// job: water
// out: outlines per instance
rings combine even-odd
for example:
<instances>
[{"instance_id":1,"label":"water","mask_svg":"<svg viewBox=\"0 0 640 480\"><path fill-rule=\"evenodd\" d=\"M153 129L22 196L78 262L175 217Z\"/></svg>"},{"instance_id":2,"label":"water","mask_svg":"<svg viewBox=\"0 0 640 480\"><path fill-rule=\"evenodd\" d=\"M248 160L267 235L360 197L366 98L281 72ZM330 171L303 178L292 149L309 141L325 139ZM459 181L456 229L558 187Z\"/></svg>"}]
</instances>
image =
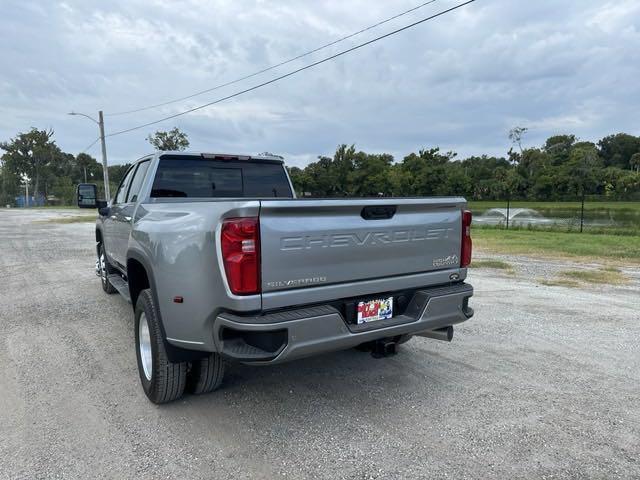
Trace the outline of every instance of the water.
<instances>
[{"instance_id":1,"label":"water","mask_svg":"<svg viewBox=\"0 0 640 480\"><path fill-rule=\"evenodd\" d=\"M517 202L516 206L512 207L509 212L509 225L528 228L555 228L567 230L575 230L580 228L581 207L579 203L551 203L527 207L525 202ZM584 214L584 230L603 230L612 229L633 231L640 233L640 202L619 204L602 202L602 204L586 204ZM488 206L476 208L471 203L475 225L500 226L506 225L506 206Z\"/></svg>"}]
</instances>

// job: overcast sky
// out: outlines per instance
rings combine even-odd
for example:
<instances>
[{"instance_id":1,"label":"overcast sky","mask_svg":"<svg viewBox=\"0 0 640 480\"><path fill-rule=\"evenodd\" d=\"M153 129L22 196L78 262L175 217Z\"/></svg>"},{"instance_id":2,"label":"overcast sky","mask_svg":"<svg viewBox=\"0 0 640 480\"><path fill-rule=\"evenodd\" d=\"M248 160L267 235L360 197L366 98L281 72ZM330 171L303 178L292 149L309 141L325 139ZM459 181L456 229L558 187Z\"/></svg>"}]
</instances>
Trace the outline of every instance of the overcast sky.
<instances>
[{"instance_id":1,"label":"overcast sky","mask_svg":"<svg viewBox=\"0 0 640 480\"><path fill-rule=\"evenodd\" d=\"M507 131L516 124L531 128L524 144L536 146L553 133L574 133L587 141L620 131L640 135L640 0L595 1L587 0L478 0L468 6L390 38L264 88L177 119L108 139L107 149L111 163L130 162L151 150L144 137L155 130L178 126L190 136L192 150L246 153L268 151L284 155L291 165L304 165L321 154L331 155L339 143L353 143L364 151L393 153L398 159L412 151L435 145L463 156L486 153L504 156L509 147ZM97 137L97 127L85 118L65 116L70 109L96 116L98 111L116 112L166 101L226 82L302 53L426 1L319 1L161 0L59 1L2 0L0 19L0 141L33 127L54 129L56 141L63 150L78 153ZM105 117L107 133L154 120L240 90L449 7L458 2L438 0L412 14L259 77L186 101L131 115ZM97 144L88 152L100 159Z\"/></svg>"}]
</instances>

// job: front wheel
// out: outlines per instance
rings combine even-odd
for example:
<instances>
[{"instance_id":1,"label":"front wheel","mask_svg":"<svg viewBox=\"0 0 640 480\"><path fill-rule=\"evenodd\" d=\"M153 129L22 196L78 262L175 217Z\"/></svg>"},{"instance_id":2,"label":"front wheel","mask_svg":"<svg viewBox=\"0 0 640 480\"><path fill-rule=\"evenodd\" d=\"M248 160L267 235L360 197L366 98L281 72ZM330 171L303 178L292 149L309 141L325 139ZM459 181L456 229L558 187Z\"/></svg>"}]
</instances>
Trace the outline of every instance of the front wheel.
<instances>
[{"instance_id":1,"label":"front wheel","mask_svg":"<svg viewBox=\"0 0 640 480\"><path fill-rule=\"evenodd\" d=\"M113 267L111 267L109 263L105 253L104 244L100 242L98 250L98 273L100 277L103 290L108 294L112 294L117 291L110 282L108 278L108 274L114 273Z\"/></svg>"},{"instance_id":2,"label":"front wheel","mask_svg":"<svg viewBox=\"0 0 640 480\"><path fill-rule=\"evenodd\" d=\"M187 367L187 362L171 362L168 358L163 339L154 301L150 289L141 291L136 302L135 320L136 354L139 374L144 392L153 403L160 404L169 402L178 399L183 395L186 383Z\"/></svg>"}]
</instances>

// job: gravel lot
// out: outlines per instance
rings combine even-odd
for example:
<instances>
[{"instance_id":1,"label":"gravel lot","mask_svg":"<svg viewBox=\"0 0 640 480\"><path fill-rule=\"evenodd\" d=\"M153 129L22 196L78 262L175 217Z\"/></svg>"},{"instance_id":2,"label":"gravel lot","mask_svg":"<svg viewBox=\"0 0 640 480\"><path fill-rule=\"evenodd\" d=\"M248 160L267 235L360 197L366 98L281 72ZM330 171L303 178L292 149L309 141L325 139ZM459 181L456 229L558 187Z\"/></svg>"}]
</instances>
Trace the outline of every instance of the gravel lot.
<instances>
[{"instance_id":1,"label":"gravel lot","mask_svg":"<svg viewBox=\"0 0 640 480\"><path fill-rule=\"evenodd\" d=\"M640 478L640 276L637 268L624 271L634 277L630 286L575 289L541 286L536 280L553 274L554 269L594 267L513 258L516 274L484 269L473 269L470 280L477 290L472 303L477 316L457 329L453 344L414 338L394 357L376 360L364 352L348 351L272 367L231 366L221 391L159 407L147 401L140 386L135 361L131 307L117 295L104 295L94 271L93 225L89 223L54 224L37 222L56 215L78 215L74 212L0 210L0 478L356 478Z\"/></svg>"}]
</instances>

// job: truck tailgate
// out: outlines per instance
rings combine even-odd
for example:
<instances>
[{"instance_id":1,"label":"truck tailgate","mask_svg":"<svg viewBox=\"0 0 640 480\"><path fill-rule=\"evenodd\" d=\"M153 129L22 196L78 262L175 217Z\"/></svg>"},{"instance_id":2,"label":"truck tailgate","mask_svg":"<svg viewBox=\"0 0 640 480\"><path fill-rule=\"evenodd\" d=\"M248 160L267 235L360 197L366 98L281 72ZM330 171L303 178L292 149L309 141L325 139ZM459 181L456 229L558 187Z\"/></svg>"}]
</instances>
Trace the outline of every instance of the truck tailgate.
<instances>
[{"instance_id":1,"label":"truck tailgate","mask_svg":"<svg viewBox=\"0 0 640 480\"><path fill-rule=\"evenodd\" d=\"M461 213L466 204L463 198L405 199L400 198L376 199L262 201L260 209L260 228L262 267L262 293L374 279L460 267L461 231Z\"/></svg>"}]
</instances>

